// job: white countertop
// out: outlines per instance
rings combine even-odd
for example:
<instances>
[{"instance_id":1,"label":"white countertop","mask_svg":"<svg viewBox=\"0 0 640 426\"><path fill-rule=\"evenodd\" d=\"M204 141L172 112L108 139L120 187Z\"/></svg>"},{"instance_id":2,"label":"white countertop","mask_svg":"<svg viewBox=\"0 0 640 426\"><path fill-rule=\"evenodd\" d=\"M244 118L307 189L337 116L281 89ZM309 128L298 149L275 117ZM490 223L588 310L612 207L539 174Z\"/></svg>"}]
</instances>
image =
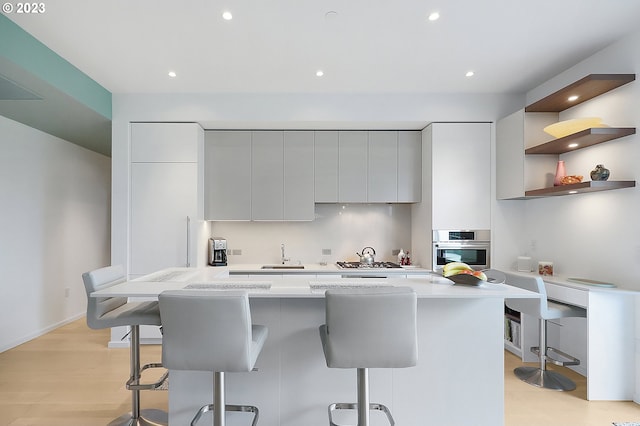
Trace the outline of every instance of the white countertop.
<instances>
[{"instance_id":1,"label":"white countertop","mask_svg":"<svg viewBox=\"0 0 640 426\"><path fill-rule=\"evenodd\" d=\"M538 294L502 284L493 284L487 283L477 287L469 286L455 285L449 280L436 275L431 275L426 278L396 278L378 279L356 278L332 278L286 277L261 277L250 280L225 276L229 270L221 266L220 268L170 268L92 293L90 297L155 297L164 290L182 289L191 284L211 284L222 285L237 284L241 286L248 284L252 281L261 283L268 282L271 289L252 288L247 290L252 298L324 298L324 289L311 289L310 283L324 282L341 285L376 285L409 286L415 290L419 298L525 298L538 297ZM172 278L166 275L173 274Z\"/></svg>"},{"instance_id":2,"label":"white countertop","mask_svg":"<svg viewBox=\"0 0 640 426\"><path fill-rule=\"evenodd\" d=\"M595 285L582 284L568 280L569 277L574 278L591 279L587 276L572 275L568 276L563 275L543 276L540 275L535 272L516 272L519 274L531 276L539 276L546 283L555 284L579 290L594 292L600 292L620 294L628 294L637 296L640 292L618 286L614 287L606 287Z\"/></svg>"}]
</instances>

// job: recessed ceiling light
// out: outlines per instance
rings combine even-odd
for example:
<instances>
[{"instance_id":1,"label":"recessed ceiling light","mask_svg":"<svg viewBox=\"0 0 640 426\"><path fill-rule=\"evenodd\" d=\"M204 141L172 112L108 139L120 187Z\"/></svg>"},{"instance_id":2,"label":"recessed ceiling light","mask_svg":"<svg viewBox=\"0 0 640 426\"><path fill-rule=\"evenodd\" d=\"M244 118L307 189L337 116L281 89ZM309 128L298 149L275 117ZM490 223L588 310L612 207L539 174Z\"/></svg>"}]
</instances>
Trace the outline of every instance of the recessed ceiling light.
<instances>
[{"instance_id":1,"label":"recessed ceiling light","mask_svg":"<svg viewBox=\"0 0 640 426\"><path fill-rule=\"evenodd\" d=\"M225 20L232 20L233 17L231 13L232 12L226 11L224 13L223 11L222 18Z\"/></svg>"},{"instance_id":2,"label":"recessed ceiling light","mask_svg":"<svg viewBox=\"0 0 640 426\"><path fill-rule=\"evenodd\" d=\"M467 72L466 72L465 76L468 77L470 77L474 76L474 71L469 71Z\"/></svg>"},{"instance_id":3,"label":"recessed ceiling light","mask_svg":"<svg viewBox=\"0 0 640 426\"><path fill-rule=\"evenodd\" d=\"M321 70L317 70L319 71L316 71L316 76L318 77L322 77L324 74L325 73Z\"/></svg>"},{"instance_id":4,"label":"recessed ceiling light","mask_svg":"<svg viewBox=\"0 0 640 426\"><path fill-rule=\"evenodd\" d=\"M574 190L572 190L567 193L569 194L575 194L579 192L575 190Z\"/></svg>"},{"instance_id":5,"label":"recessed ceiling light","mask_svg":"<svg viewBox=\"0 0 640 426\"><path fill-rule=\"evenodd\" d=\"M580 97L577 95L573 95L568 98L568 101L572 102L577 100Z\"/></svg>"},{"instance_id":6,"label":"recessed ceiling light","mask_svg":"<svg viewBox=\"0 0 640 426\"><path fill-rule=\"evenodd\" d=\"M169 71L168 74L169 77L174 78L177 76L176 72L172 71Z\"/></svg>"},{"instance_id":7,"label":"recessed ceiling light","mask_svg":"<svg viewBox=\"0 0 640 426\"><path fill-rule=\"evenodd\" d=\"M437 12L431 12L433 13L429 14L428 19L430 21L435 21L439 19L440 18L440 14Z\"/></svg>"},{"instance_id":8,"label":"recessed ceiling light","mask_svg":"<svg viewBox=\"0 0 640 426\"><path fill-rule=\"evenodd\" d=\"M577 143L572 143L568 145L568 148L575 148L579 146L579 144Z\"/></svg>"}]
</instances>

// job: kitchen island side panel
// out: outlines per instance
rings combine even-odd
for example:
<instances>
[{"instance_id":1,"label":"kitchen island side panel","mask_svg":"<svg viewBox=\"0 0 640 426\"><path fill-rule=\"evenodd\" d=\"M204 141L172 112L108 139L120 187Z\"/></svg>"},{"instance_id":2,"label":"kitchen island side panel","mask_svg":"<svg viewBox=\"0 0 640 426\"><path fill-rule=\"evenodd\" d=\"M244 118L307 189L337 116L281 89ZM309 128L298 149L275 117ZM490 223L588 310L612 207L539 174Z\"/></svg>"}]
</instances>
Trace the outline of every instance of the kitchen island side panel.
<instances>
[{"instance_id":1,"label":"kitchen island side panel","mask_svg":"<svg viewBox=\"0 0 640 426\"><path fill-rule=\"evenodd\" d=\"M388 406L400 426L423 426L426 421L430 424L496 426L504 425L503 333L503 300L499 298L473 299L418 299L419 358L417 367L402 369L370 369L371 400ZM324 323L324 298L279 299L251 299L253 322L269 326L269 337L257 364L258 372L227 374L227 403L256 404L260 409L260 424L265 426L323 425L328 423L327 406L333 402L356 402L356 371L351 369L330 369L326 367L318 330L319 325ZM211 401L212 392L194 395L191 389L212 388L212 374L170 372L179 375L170 388L170 425L188 424L189 414ZM229 412L227 424L233 426L247 424L247 416ZM388 425L385 416L372 413L372 426ZM353 416L340 416L340 423L353 422Z\"/></svg>"}]
</instances>

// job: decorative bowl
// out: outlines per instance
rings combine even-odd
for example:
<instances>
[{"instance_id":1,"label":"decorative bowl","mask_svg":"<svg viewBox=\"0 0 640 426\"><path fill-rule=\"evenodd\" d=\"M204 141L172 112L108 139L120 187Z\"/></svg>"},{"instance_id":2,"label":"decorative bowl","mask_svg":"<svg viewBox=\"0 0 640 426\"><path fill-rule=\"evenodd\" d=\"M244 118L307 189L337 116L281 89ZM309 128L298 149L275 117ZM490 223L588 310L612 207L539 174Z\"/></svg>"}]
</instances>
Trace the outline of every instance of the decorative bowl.
<instances>
[{"instance_id":1,"label":"decorative bowl","mask_svg":"<svg viewBox=\"0 0 640 426\"><path fill-rule=\"evenodd\" d=\"M568 185L572 184L581 183L583 179L583 176L579 175L569 175L561 178L561 184L564 185Z\"/></svg>"},{"instance_id":2,"label":"decorative bowl","mask_svg":"<svg viewBox=\"0 0 640 426\"><path fill-rule=\"evenodd\" d=\"M571 119L552 124L544 128L543 131L557 138L561 138L581 131L586 129L593 128L608 127L607 125L602 123L602 119L597 117L589 117L587 118Z\"/></svg>"}]
</instances>

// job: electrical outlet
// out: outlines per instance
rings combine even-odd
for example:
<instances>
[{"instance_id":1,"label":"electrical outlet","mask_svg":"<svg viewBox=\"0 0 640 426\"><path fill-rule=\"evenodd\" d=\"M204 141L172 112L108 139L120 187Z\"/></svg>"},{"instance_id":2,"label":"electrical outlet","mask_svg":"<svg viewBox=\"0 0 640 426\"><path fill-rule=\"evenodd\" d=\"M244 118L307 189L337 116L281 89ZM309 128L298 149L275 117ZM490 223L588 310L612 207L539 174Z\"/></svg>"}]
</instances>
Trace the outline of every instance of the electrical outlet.
<instances>
[{"instance_id":1,"label":"electrical outlet","mask_svg":"<svg viewBox=\"0 0 640 426\"><path fill-rule=\"evenodd\" d=\"M537 240L533 239L530 244L530 248L532 252L535 252L537 248Z\"/></svg>"},{"instance_id":2,"label":"electrical outlet","mask_svg":"<svg viewBox=\"0 0 640 426\"><path fill-rule=\"evenodd\" d=\"M68 298L70 295L70 289L71 288L67 287L65 289L65 298Z\"/></svg>"},{"instance_id":3,"label":"electrical outlet","mask_svg":"<svg viewBox=\"0 0 640 426\"><path fill-rule=\"evenodd\" d=\"M400 249L392 249L392 254L393 256L397 256L400 252Z\"/></svg>"},{"instance_id":4,"label":"electrical outlet","mask_svg":"<svg viewBox=\"0 0 640 426\"><path fill-rule=\"evenodd\" d=\"M330 255L332 254L332 250L330 249L322 249L322 255Z\"/></svg>"},{"instance_id":5,"label":"electrical outlet","mask_svg":"<svg viewBox=\"0 0 640 426\"><path fill-rule=\"evenodd\" d=\"M240 249L234 249L233 251L232 249L232 254L235 255L242 255L242 250Z\"/></svg>"}]
</instances>

